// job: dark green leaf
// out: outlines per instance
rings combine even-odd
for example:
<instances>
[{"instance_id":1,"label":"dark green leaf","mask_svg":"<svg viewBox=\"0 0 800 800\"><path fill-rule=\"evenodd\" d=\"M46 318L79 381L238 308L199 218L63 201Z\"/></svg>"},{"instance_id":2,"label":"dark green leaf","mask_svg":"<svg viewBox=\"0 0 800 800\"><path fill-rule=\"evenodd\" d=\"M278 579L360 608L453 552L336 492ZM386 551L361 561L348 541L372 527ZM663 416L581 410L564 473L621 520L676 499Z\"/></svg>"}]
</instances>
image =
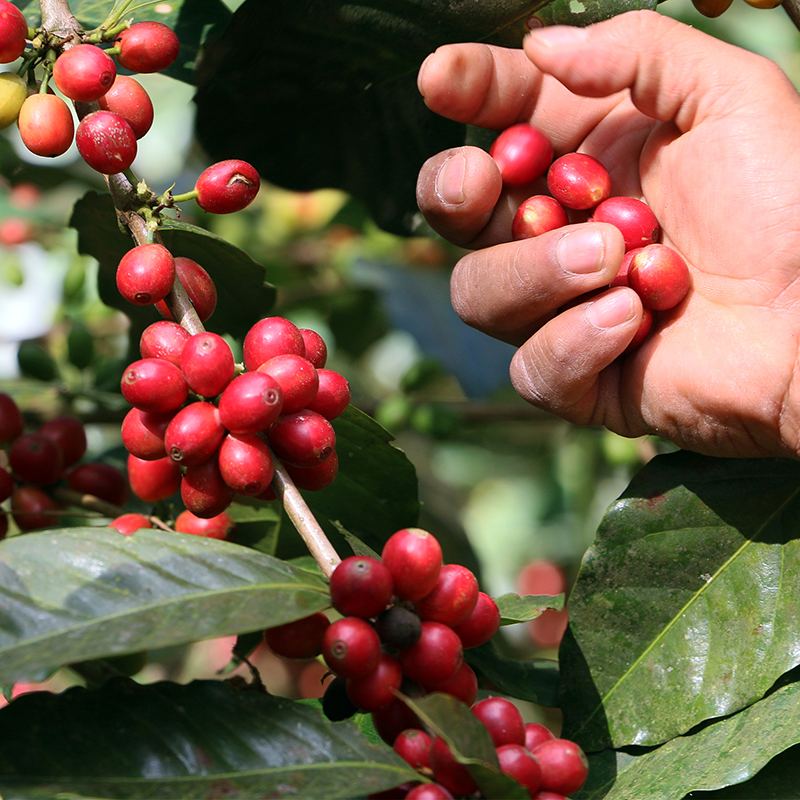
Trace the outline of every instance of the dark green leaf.
<instances>
[{"instance_id":1,"label":"dark green leaf","mask_svg":"<svg viewBox=\"0 0 800 800\"><path fill-rule=\"evenodd\" d=\"M800 462L780 459L713 459L684 452L654 458L609 510L585 559L569 602L570 625L561 648L562 706L565 712L565 733L591 751L613 746L657 744L689 730L706 719L732 713L758 700L781 675L799 663L800 618L796 614L796 590L800 577Z\"/></svg>"},{"instance_id":2,"label":"dark green leaf","mask_svg":"<svg viewBox=\"0 0 800 800\"><path fill-rule=\"evenodd\" d=\"M561 610L564 606L564 594L553 596L546 595L538 596L531 595L521 596L513 593L509 593L495 599L501 613L501 624L506 625L529 621L540 616L543 611L547 609Z\"/></svg>"},{"instance_id":3,"label":"dark green leaf","mask_svg":"<svg viewBox=\"0 0 800 800\"><path fill-rule=\"evenodd\" d=\"M532 20L538 20L540 24L545 26L556 25L567 25L583 27L594 23L631 10L644 8L655 9L659 0L555 0L546 4L532 15Z\"/></svg>"},{"instance_id":4,"label":"dark green leaf","mask_svg":"<svg viewBox=\"0 0 800 800\"><path fill-rule=\"evenodd\" d=\"M0 684L25 679L38 669L111 655L186 643L197 640L253 631L311 614L330 605L326 582L315 575L253 550L222 541L155 530L143 530L126 537L109 528L71 528L12 537L0 542Z\"/></svg>"},{"instance_id":5,"label":"dark green leaf","mask_svg":"<svg viewBox=\"0 0 800 800\"><path fill-rule=\"evenodd\" d=\"M242 798L281 797L335 800L387 789L417 776L389 747L370 744L352 723L329 723L316 708L256 691L238 691L223 681L196 681L186 686L165 682L143 686L126 679L109 681L98 689L73 688L60 695L38 693L22 696L0 711L0 792L7 798L54 798L61 792L76 797L187 799L206 797Z\"/></svg>"}]
</instances>

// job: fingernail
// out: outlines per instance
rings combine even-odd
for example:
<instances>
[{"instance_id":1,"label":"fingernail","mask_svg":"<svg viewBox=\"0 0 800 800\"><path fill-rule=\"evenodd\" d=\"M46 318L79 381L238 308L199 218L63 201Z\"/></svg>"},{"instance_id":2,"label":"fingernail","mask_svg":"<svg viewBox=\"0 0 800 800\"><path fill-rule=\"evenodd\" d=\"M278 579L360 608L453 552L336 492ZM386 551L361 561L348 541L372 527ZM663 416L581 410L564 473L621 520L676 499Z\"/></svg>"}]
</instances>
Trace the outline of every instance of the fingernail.
<instances>
[{"instance_id":1,"label":"fingernail","mask_svg":"<svg viewBox=\"0 0 800 800\"><path fill-rule=\"evenodd\" d=\"M602 234L597 228L591 227L585 228L581 227L565 233L557 243L555 257L558 264L565 272L582 275L593 273L602 269L605 256L605 242Z\"/></svg>"},{"instance_id":2,"label":"fingernail","mask_svg":"<svg viewBox=\"0 0 800 800\"><path fill-rule=\"evenodd\" d=\"M431 53L425 58L420 67L418 71L417 78L417 86L420 93L424 95L422 91L422 77L425 70L428 62L435 53Z\"/></svg>"},{"instance_id":3,"label":"fingernail","mask_svg":"<svg viewBox=\"0 0 800 800\"><path fill-rule=\"evenodd\" d=\"M459 152L448 158L440 169L436 179L435 186L436 193L445 203L455 205L463 203L465 198L463 189L464 179L466 171L466 160L463 154Z\"/></svg>"},{"instance_id":4,"label":"fingernail","mask_svg":"<svg viewBox=\"0 0 800 800\"><path fill-rule=\"evenodd\" d=\"M586 311L586 315L591 324L599 328L606 329L615 327L628 321L633 317L634 311L630 293L625 290L611 293L589 304Z\"/></svg>"},{"instance_id":5,"label":"fingernail","mask_svg":"<svg viewBox=\"0 0 800 800\"><path fill-rule=\"evenodd\" d=\"M530 32L529 37L530 41L552 49L559 49L578 46L586 42L589 37L589 31L585 28L570 26L565 25L535 29Z\"/></svg>"}]
</instances>

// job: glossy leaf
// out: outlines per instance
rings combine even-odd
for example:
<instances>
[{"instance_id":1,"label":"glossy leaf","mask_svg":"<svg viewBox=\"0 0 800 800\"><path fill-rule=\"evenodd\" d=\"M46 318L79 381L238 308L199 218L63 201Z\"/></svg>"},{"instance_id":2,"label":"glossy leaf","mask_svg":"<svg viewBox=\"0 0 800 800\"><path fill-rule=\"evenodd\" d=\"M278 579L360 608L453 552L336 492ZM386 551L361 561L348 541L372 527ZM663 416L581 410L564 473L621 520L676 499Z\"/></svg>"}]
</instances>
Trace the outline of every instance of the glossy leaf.
<instances>
[{"instance_id":1,"label":"glossy leaf","mask_svg":"<svg viewBox=\"0 0 800 800\"><path fill-rule=\"evenodd\" d=\"M393 787L417 775L390 748L371 745L351 722L330 724L316 708L253 690L237 690L223 681L198 681L185 685L164 682L143 686L124 679L110 681L96 689L73 688L59 695L37 693L22 696L0 711L0 792L5 797L24 798L57 797L62 792L71 797L156 798L163 800L221 797L230 798L279 797L338 800Z\"/></svg>"},{"instance_id":2,"label":"glossy leaf","mask_svg":"<svg viewBox=\"0 0 800 800\"><path fill-rule=\"evenodd\" d=\"M562 707L565 713L565 735L591 751L613 746L658 744L683 733L704 720L732 713L758 700L780 676L800 662L800 620L796 612L796 588L800 580L800 462L780 459L715 459L682 452L659 457L650 462L607 513L585 558L569 602L570 624L561 647Z\"/></svg>"},{"instance_id":3,"label":"glossy leaf","mask_svg":"<svg viewBox=\"0 0 800 800\"><path fill-rule=\"evenodd\" d=\"M259 552L222 541L158 530L143 530L126 537L109 528L70 528L12 537L0 542L0 685L30 678L37 670L90 659L247 632L286 622L329 607L327 585L321 578Z\"/></svg>"},{"instance_id":4,"label":"glossy leaf","mask_svg":"<svg viewBox=\"0 0 800 800\"><path fill-rule=\"evenodd\" d=\"M565 596L561 594L553 596L547 595L536 596L532 595L521 596L514 593L510 593L494 598L501 612L501 625L507 625L529 621L539 617L544 610L549 609L561 610L564 606Z\"/></svg>"}]
</instances>

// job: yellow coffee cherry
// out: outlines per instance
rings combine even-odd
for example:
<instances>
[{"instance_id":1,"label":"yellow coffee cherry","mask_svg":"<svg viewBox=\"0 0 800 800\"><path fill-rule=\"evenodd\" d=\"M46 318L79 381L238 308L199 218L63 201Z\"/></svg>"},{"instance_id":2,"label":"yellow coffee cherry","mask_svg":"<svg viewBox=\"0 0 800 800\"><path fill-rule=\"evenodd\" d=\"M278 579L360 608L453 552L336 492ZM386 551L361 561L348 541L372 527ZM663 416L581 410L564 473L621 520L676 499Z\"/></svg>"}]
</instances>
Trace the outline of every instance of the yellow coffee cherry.
<instances>
[{"instance_id":1,"label":"yellow coffee cherry","mask_svg":"<svg viewBox=\"0 0 800 800\"><path fill-rule=\"evenodd\" d=\"M15 73L5 72L0 74L0 129L4 129L14 123L18 118L21 106L27 96L27 87L25 79Z\"/></svg>"}]
</instances>

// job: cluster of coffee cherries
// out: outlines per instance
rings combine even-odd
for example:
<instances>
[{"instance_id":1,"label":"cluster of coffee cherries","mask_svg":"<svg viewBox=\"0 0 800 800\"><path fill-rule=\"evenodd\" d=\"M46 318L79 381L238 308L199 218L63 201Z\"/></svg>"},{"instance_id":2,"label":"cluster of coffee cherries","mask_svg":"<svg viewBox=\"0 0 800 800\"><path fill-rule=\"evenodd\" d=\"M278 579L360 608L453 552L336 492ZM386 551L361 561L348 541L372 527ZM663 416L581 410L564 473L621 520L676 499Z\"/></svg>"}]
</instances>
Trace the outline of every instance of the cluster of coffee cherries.
<instances>
[{"instance_id":1,"label":"cluster of coffee cherries","mask_svg":"<svg viewBox=\"0 0 800 800\"><path fill-rule=\"evenodd\" d=\"M185 508L199 518L210 519L222 513L238 494L266 501L276 499L271 484L274 473L273 454L279 459L298 488L313 491L327 487L339 471L335 432L331 422L348 407L351 395L348 381L337 371L325 368L328 346L315 330L300 328L286 318L277 316L261 319L250 328L243 341L243 365L236 365L231 347L221 335L207 331L191 334L173 320L162 320L147 326L140 339L141 358L128 366L121 381L122 394L132 407L122 423L122 441L128 451L128 475L132 491L145 502L159 502L179 491Z\"/></svg>"},{"instance_id":2,"label":"cluster of coffee cherries","mask_svg":"<svg viewBox=\"0 0 800 800\"><path fill-rule=\"evenodd\" d=\"M638 347L647 337L655 323L655 314L674 308L684 299L690 287L690 272L683 257L670 246L659 242L661 235L660 224L650 208L643 201L630 197L612 195L612 182L609 172L599 160L587 154L571 152L554 159L553 145L544 133L528 123L518 123L502 131L494 141L489 152L497 164L505 186L522 187L542 179L546 180L546 191L532 195L521 203L512 222L512 239L519 240L535 237L573 222L592 221L611 223L622 232L626 251L622 266L610 286L625 286L633 289L640 297L643 307L642 322L625 352Z\"/></svg>"},{"instance_id":3,"label":"cluster of coffee cherries","mask_svg":"<svg viewBox=\"0 0 800 800\"><path fill-rule=\"evenodd\" d=\"M732 4L734 0L692 0L693 5L698 12L707 17L712 18L716 18L725 12ZM781 5L782 0L744 0L750 6L759 9L771 9L776 8Z\"/></svg>"}]
</instances>

